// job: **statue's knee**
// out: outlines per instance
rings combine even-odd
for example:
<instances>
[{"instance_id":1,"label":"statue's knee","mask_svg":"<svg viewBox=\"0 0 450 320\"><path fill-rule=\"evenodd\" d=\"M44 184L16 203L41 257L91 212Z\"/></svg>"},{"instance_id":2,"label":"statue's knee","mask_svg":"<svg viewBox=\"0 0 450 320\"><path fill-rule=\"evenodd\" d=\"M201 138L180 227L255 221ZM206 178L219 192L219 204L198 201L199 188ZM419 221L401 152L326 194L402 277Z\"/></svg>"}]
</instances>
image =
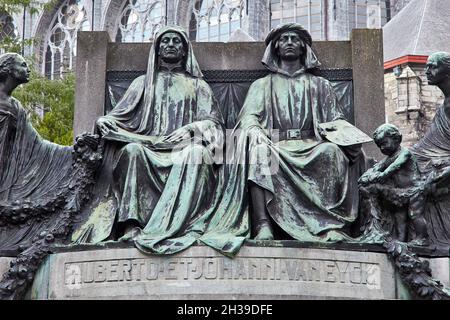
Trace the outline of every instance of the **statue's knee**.
<instances>
[{"instance_id":1,"label":"statue's knee","mask_svg":"<svg viewBox=\"0 0 450 320\"><path fill-rule=\"evenodd\" d=\"M319 145L320 148L334 154L338 153L342 153L342 152L341 148L337 145L333 143L329 142L325 142Z\"/></svg>"},{"instance_id":2,"label":"statue's knee","mask_svg":"<svg viewBox=\"0 0 450 320\"><path fill-rule=\"evenodd\" d=\"M315 151L319 153L321 158L322 163L336 163L338 166L345 161L346 158L344 153L343 152L340 148L340 147L333 143L327 142L325 142L320 144L316 147ZM329 169L333 169L336 167L332 166L328 166L327 168Z\"/></svg>"},{"instance_id":3,"label":"statue's knee","mask_svg":"<svg viewBox=\"0 0 450 320\"><path fill-rule=\"evenodd\" d=\"M144 147L140 144L136 143L129 143L121 149L122 152L128 154L137 154L141 152L143 148Z\"/></svg>"},{"instance_id":4,"label":"statue's knee","mask_svg":"<svg viewBox=\"0 0 450 320\"><path fill-rule=\"evenodd\" d=\"M143 150L144 147L140 144L136 143L130 143L120 149L120 151L118 155L118 161L127 161L130 159L137 158L138 156L142 154Z\"/></svg>"}]
</instances>

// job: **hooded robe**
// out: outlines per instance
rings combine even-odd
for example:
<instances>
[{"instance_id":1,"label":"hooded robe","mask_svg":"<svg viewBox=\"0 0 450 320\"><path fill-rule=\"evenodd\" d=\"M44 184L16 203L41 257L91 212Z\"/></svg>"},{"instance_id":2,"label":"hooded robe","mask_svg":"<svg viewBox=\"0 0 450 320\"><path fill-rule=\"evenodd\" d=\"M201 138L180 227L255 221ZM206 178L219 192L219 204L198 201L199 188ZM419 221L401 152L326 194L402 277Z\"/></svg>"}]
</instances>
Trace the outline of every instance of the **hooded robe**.
<instances>
[{"instance_id":1,"label":"hooded robe","mask_svg":"<svg viewBox=\"0 0 450 320\"><path fill-rule=\"evenodd\" d=\"M192 47L184 30L177 27L166 27L159 30L150 52L147 74L134 80L114 109L104 117L114 121L125 136L129 133L136 142L127 144L107 142L106 163L103 167L103 176L112 176L112 181L108 180L110 195L114 195L114 203L103 200L94 210L93 215L109 212L110 213L96 218L91 217L77 233L75 239L81 237L90 242L100 242L110 235L113 224L131 221L143 228L135 241L136 247L145 252L167 254L181 251L194 243L204 230L220 193L215 191L220 187L221 176L214 159L214 150L221 147L223 132L223 122L220 110L209 86L202 78L202 73L193 53ZM187 56L182 68L170 70L158 66L158 55L157 51L162 35L168 32L175 32L181 35L187 49ZM167 136L176 130L188 124L194 124L197 135L202 135L202 139L193 138L184 146L159 142L147 144L138 137L158 137Z\"/></svg>"},{"instance_id":2,"label":"hooded robe","mask_svg":"<svg viewBox=\"0 0 450 320\"><path fill-rule=\"evenodd\" d=\"M232 154L229 176L222 200L205 234L199 239L206 244L229 256L235 256L244 240L250 238L251 232L249 202L249 182L253 183L264 189L267 211L273 222L292 238L302 241L336 241L349 238L340 231L347 228L357 217L358 207L357 179L359 175L359 167L350 153L346 154L339 146L323 140L319 133L318 124L344 118L341 107L329 81L323 78L312 75L308 71L320 65L310 46L312 37L298 24L288 24L271 31L266 41L267 47L262 63L272 72L267 76L254 82L250 88L235 128L236 135L233 146L228 146L228 152ZM307 45L304 66L291 76L279 68L279 63L273 44L277 35L285 31L297 31ZM292 129L299 129L306 137L298 140L285 140L280 133L280 142L266 138L257 137L253 133L256 128L269 134L275 129L282 133ZM271 171L275 162L278 167Z\"/></svg>"}]
</instances>

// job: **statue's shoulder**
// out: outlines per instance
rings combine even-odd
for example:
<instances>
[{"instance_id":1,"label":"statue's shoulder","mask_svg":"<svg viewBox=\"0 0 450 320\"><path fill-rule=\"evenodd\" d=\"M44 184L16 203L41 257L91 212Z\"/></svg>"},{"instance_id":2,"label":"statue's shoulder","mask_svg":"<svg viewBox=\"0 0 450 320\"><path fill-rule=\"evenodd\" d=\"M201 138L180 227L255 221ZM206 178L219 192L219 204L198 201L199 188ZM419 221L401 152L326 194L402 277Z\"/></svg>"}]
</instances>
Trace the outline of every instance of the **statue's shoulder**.
<instances>
[{"instance_id":1,"label":"statue's shoulder","mask_svg":"<svg viewBox=\"0 0 450 320\"><path fill-rule=\"evenodd\" d=\"M133 80L132 85L137 85L141 84L143 85L145 81L146 75L142 75L140 76L139 76Z\"/></svg>"},{"instance_id":2,"label":"statue's shoulder","mask_svg":"<svg viewBox=\"0 0 450 320\"><path fill-rule=\"evenodd\" d=\"M143 92L144 91L145 83L145 78L146 78L145 74L134 79L131 83L127 90L128 93L133 92L135 92L139 94Z\"/></svg>"},{"instance_id":3,"label":"statue's shoulder","mask_svg":"<svg viewBox=\"0 0 450 320\"><path fill-rule=\"evenodd\" d=\"M187 82L188 80L193 87L194 85L195 90L198 92L206 93L208 95L214 96L212 95L214 95L211 87L209 83L203 78L198 77L194 77L187 75L185 75Z\"/></svg>"},{"instance_id":4,"label":"statue's shoulder","mask_svg":"<svg viewBox=\"0 0 450 320\"><path fill-rule=\"evenodd\" d=\"M20 101L13 97L12 97L8 99L0 99L0 111L7 112L14 114L16 114L20 111L24 109L23 108L20 102Z\"/></svg>"},{"instance_id":5,"label":"statue's shoulder","mask_svg":"<svg viewBox=\"0 0 450 320\"><path fill-rule=\"evenodd\" d=\"M416 160L414 155L413 154L410 149L403 147L401 150L401 156L406 158L408 159L412 158L411 159L415 161Z\"/></svg>"},{"instance_id":6,"label":"statue's shoulder","mask_svg":"<svg viewBox=\"0 0 450 320\"><path fill-rule=\"evenodd\" d=\"M332 84L332 82L325 78L321 76L315 75L311 73L307 73L310 79L316 83L318 87L322 88L326 90L332 90L334 91Z\"/></svg>"},{"instance_id":7,"label":"statue's shoulder","mask_svg":"<svg viewBox=\"0 0 450 320\"><path fill-rule=\"evenodd\" d=\"M272 74L269 74L265 76L254 81L251 86L251 89L257 90L262 89L270 85L271 77L272 79Z\"/></svg>"},{"instance_id":8,"label":"statue's shoulder","mask_svg":"<svg viewBox=\"0 0 450 320\"><path fill-rule=\"evenodd\" d=\"M313 79L317 82L326 85L330 85L331 87L331 82L327 79L321 76L313 74L314 73L307 72L306 74L312 79Z\"/></svg>"},{"instance_id":9,"label":"statue's shoulder","mask_svg":"<svg viewBox=\"0 0 450 320\"><path fill-rule=\"evenodd\" d=\"M210 88L210 86L206 81L204 78L200 78L190 77L187 76L187 78L192 80L196 82L198 86L206 88Z\"/></svg>"}]
</instances>

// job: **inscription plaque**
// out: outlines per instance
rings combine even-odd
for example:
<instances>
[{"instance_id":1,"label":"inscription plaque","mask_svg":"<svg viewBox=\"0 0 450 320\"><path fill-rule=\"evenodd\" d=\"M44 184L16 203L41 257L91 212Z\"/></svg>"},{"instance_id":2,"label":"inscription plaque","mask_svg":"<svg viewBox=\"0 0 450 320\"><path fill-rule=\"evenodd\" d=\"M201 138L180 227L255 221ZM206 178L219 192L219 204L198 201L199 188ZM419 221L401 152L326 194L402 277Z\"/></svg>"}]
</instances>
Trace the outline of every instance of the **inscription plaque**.
<instances>
[{"instance_id":1,"label":"inscription plaque","mask_svg":"<svg viewBox=\"0 0 450 320\"><path fill-rule=\"evenodd\" d=\"M48 266L43 272L49 272L47 276L39 275L40 282L48 280L48 289L39 291L39 280L34 284L32 298L69 299L77 298L88 299L115 299L202 299L215 298L233 299L238 298L255 299L268 298L272 299L307 298L354 298L391 299L395 298L395 285L394 270L385 255L376 253L340 251L317 249L245 247L236 258L232 259L222 256L207 246L196 246L174 256L153 256L143 255L135 249L112 249L54 254L49 257Z\"/></svg>"},{"instance_id":2,"label":"inscription plaque","mask_svg":"<svg viewBox=\"0 0 450 320\"><path fill-rule=\"evenodd\" d=\"M233 260L222 257L195 257L197 258L148 259L150 258L134 259L103 260L66 263L65 280L65 285L79 285L93 283L131 281L180 280L263 280L267 281L282 280L309 282L307 281L338 283L347 284L380 286L379 264L347 261L307 259L272 258L261 258L243 257Z\"/></svg>"}]
</instances>

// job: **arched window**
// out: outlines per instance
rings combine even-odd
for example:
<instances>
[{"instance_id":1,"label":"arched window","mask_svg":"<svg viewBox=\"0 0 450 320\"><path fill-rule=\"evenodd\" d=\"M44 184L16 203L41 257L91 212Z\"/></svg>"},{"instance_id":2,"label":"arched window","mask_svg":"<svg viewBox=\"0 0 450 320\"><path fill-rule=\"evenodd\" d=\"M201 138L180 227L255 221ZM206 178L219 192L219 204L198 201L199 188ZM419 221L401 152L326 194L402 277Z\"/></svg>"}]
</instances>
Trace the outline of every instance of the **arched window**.
<instances>
[{"instance_id":1,"label":"arched window","mask_svg":"<svg viewBox=\"0 0 450 320\"><path fill-rule=\"evenodd\" d=\"M304 26L311 34L314 40L327 40L325 29L327 16L325 12L326 8L324 4L324 0L270 0L271 8L271 27L273 28L280 24L292 22L296 22ZM343 0L340 4L341 8L345 8L347 27L346 33L349 35L353 28L381 28L387 21L386 0Z\"/></svg>"},{"instance_id":2,"label":"arched window","mask_svg":"<svg viewBox=\"0 0 450 320\"><path fill-rule=\"evenodd\" d=\"M271 0L271 27L273 28L280 24L292 22L296 22L302 25L310 32L314 40L321 40L323 37L323 0Z\"/></svg>"},{"instance_id":3,"label":"arched window","mask_svg":"<svg viewBox=\"0 0 450 320\"><path fill-rule=\"evenodd\" d=\"M12 40L17 38L18 36L16 27L13 21L13 19L8 13L4 12L0 12L0 43L4 43L4 41ZM4 49L0 47L0 53L4 53Z\"/></svg>"},{"instance_id":4,"label":"arched window","mask_svg":"<svg viewBox=\"0 0 450 320\"><path fill-rule=\"evenodd\" d=\"M166 22L166 10L165 1L157 0L127 0L124 5L119 17L117 34L116 37L116 42L148 42L152 40L155 34Z\"/></svg>"},{"instance_id":5,"label":"arched window","mask_svg":"<svg viewBox=\"0 0 450 320\"><path fill-rule=\"evenodd\" d=\"M86 0L66 0L59 9L51 25L51 28L48 34L46 43L45 62L44 70L46 76L52 79L60 77L66 72L73 69L75 63L77 32L90 30L90 24L88 10L90 11L90 1Z\"/></svg>"},{"instance_id":6,"label":"arched window","mask_svg":"<svg viewBox=\"0 0 450 320\"><path fill-rule=\"evenodd\" d=\"M242 19L245 6L245 1L241 0L199 0L194 7L193 16L195 20L195 24L190 32L191 36L195 36L195 41L227 41L234 30L242 27Z\"/></svg>"}]
</instances>

